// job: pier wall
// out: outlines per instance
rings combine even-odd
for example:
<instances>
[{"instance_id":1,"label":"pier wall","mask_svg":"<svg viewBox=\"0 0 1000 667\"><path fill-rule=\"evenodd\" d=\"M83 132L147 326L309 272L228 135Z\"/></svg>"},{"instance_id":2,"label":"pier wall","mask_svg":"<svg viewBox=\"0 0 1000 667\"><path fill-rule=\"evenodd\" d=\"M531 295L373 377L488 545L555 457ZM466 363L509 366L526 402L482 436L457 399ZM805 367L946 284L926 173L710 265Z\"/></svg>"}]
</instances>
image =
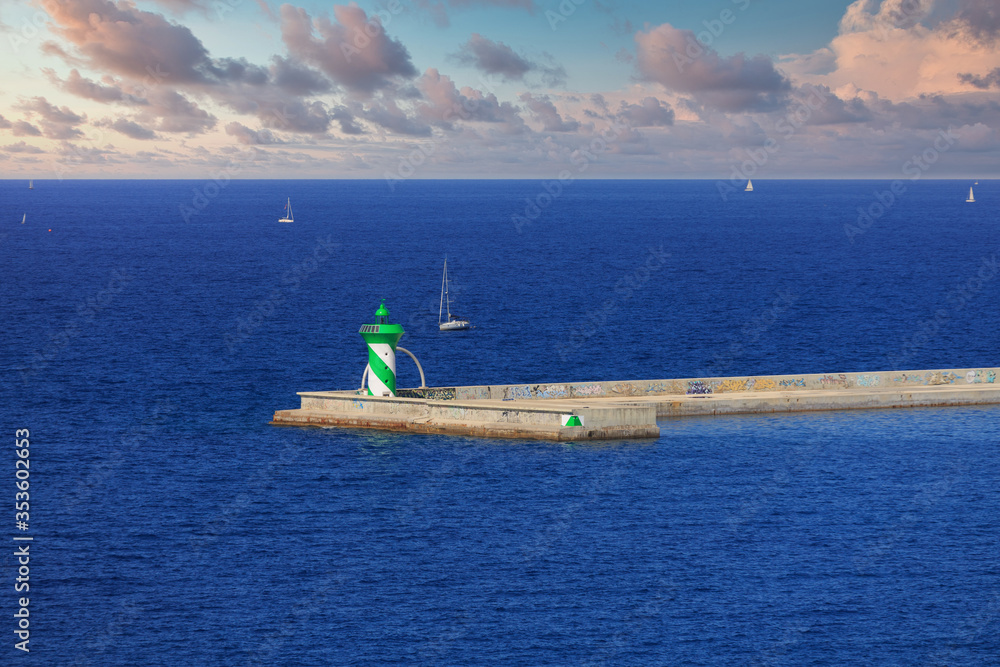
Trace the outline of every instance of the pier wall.
<instances>
[{"instance_id":1,"label":"pier wall","mask_svg":"<svg viewBox=\"0 0 1000 667\"><path fill-rule=\"evenodd\" d=\"M628 397L647 398L676 395L684 396L755 392L834 391L852 392L859 389L870 391L889 391L925 387L997 384L1000 367L929 370L751 376L688 378L684 379L554 383L443 387L420 390L400 390L402 396L422 397L437 400L513 400L578 399L612 397Z\"/></svg>"},{"instance_id":2,"label":"pier wall","mask_svg":"<svg viewBox=\"0 0 1000 667\"><path fill-rule=\"evenodd\" d=\"M587 405L583 402L519 404L493 401L439 401L431 399L368 396L346 391L342 392L299 392L301 408L293 410L276 411L272 424L278 425L333 426L347 428L368 428L425 433L446 433L495 437L558 440L579 440L658 437L659 431L656 425L657 405L651 402L617 402L613 404ZM581 425L567 426L568 417L576 417Z\"/></svg>"}]
</instances>

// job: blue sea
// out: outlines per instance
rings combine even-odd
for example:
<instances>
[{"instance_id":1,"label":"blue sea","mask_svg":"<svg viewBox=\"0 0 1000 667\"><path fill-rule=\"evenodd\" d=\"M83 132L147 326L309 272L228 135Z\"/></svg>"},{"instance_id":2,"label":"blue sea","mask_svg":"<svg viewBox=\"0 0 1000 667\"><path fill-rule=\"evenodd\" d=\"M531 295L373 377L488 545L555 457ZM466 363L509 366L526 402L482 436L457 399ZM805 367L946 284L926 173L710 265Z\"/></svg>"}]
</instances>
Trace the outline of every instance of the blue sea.
<instances>
[{"instance_id":1,"label":"blue sea","mask_svg":"<svg viewBox=\"0 0 1000 667\"><path fill-rule=\"evenodd\" d=\"M357 388L367 361L359 326L371 322L381 300L407 332L400 343L420 358L431 386L998 366L1000 289L1000 182L981 181L974 204L964 204L970 182L919 180L893 195L890 181L757 180L754 193L720 190L714 181L577 181L558 188L539 181L311 181L36 181L0 181L2 425L8 445L0 486L4 548L0 601L3 664L74 665L999 665L1000 659L1000 407L814 413L662 421L659 441L555 443L268 426L274 410L298 407L297 391ZM30 429L30 527L15 527L15 430ZM454 312L473 321L472 331L437 331L442 265L447 255ZM15 545L30 544L30 592L17 592ZM30 599L30 654L15 649L21 596ZM415 366L405 356L399 363L400 386L418 385ZM296 222L277 223L290 197Z\"/></svg>"}]
</instances>

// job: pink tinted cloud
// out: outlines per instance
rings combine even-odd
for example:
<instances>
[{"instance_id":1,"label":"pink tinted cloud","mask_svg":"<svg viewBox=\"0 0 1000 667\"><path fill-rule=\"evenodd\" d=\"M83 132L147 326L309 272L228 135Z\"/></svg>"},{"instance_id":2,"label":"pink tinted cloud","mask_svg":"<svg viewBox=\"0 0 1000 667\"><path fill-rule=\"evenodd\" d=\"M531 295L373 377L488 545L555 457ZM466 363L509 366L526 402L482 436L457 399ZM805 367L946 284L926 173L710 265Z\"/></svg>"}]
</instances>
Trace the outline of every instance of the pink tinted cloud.
<instances>
[{"instance_id":1,"label":"pink tinted cloud","mask_svg":"<svg viewBox=\"0 0 1000 667\"><path fill-rule=\"evenodd\" d=\"M779 108L791 87L789 80L775 68L774 64L767 56L760 55L750 58L740 54L727 58L720 57L717 52L700 44L692 31L675 28L668 23L636 33L635 40L637 45L636 66L642 79L660 83L669 90L690 95L701 104L726 112L767 111Z\"/></svg>"},{"instance_id":2,"label":"pink tinted cloud","mask_svg":"<svg viewBox=\"0 0 1000 667\"><path fill-rule=\"evenodd\" d=\"M418 73L411 62L408 51L400 42L389 37L376 18L369 18L363 10L355 5L334 5L335 22L324 16L312 19L304 9L285 4L280 8L282 38L290 53L305 62L316 66L335 81L351 91L369 95L377 90L389 87L399 80L413 78Z\"/></svg>"}]
</instances>

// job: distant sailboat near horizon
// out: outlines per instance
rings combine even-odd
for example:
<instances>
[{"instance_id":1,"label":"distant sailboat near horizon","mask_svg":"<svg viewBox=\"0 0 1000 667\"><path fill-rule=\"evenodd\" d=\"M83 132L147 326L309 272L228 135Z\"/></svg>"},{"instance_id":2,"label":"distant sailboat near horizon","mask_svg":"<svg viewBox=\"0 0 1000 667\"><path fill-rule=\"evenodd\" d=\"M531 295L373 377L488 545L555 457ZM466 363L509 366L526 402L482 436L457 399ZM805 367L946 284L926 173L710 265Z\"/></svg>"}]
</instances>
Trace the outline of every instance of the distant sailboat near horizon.
<instances>
[{"instance_id":1,"label":"distant sailboat near horizon","mask_svg":"<svg viewBox=\"0 0 1000 667\"><path fill-rule=\"evenodd\" d=\"M442 281L441 296L441 301L439 307L439 330L443 331L454 330L465 330L470 328L470 323L468 320L452 314L450 311L450 300L447 271L447 258L445 258ZM447 320L442 323L442 314L445 309L447 306Z\"/></svg>"},{"instance_id":2,"label":"distant sailboat near horizon","mask_svg":"<svg viewBox=\"0 0 1000 667\"><path fill-rule=\"evenodd\" d=\"M752 182L752 180L748 178L748 182L745 191L750 192L754 190Z\"/></svg>"},{"instance_id":3,"label":"distant sailboat near horizon","mask_svg":"<svg viewBox=\"0 0 1000 667\"><path fill-rule=\"evenodd\" d=\"M288 198L285 211L284 217L280 218L278 222L285 223L290 223L294 222L292 210L290 203L290 198Z\"/></svg>"},{"instance_id":4,"label":"distant sailboat near horizon","mask_svg":"<svg viewBox=\"0 0 1000 667\"><path fill-rule=\"evenodd\" d=\"M34 189L33 184L33 180L29 180L29 189Z\"/></svg>"},{"instance_id":5,"label":"distant sailboat near horizon","mask_svg":"<svg viewBox=\"0 0 1000 667\"><path fill-rule=\"evenodd\" d=\"M973 191L973 189L970 185L970 189L968 197L965 201L968 203L974 203L975 201Z\"/></svg>"}]
</instances>

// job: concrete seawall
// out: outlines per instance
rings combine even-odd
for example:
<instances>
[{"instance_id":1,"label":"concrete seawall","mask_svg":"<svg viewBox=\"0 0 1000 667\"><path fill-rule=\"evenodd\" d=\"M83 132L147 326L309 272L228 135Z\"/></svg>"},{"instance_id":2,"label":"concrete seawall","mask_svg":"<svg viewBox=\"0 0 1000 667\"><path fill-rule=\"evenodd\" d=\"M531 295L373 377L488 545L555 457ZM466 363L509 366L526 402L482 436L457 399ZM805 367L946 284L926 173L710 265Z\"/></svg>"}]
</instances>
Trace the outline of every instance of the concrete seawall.
<instances>
[{"instance_id":1,"label":"concrete seawall","mask_svg":"<svg viewBox=\"0 0 1000 667\"><path fill-rule=\"evenodd\" d=\"M448 433L491 437L564 440L613 439L659 437L656 419L687 416L887 408L1000 404L1000 385L997 381L998 368L936 370L626 381L444 387L400 390L397 397L368 397L361 391L325 392L300 392L301 408L276 412L272 424L369 428L426 433Z\"/></svg>"}]
</instances>

